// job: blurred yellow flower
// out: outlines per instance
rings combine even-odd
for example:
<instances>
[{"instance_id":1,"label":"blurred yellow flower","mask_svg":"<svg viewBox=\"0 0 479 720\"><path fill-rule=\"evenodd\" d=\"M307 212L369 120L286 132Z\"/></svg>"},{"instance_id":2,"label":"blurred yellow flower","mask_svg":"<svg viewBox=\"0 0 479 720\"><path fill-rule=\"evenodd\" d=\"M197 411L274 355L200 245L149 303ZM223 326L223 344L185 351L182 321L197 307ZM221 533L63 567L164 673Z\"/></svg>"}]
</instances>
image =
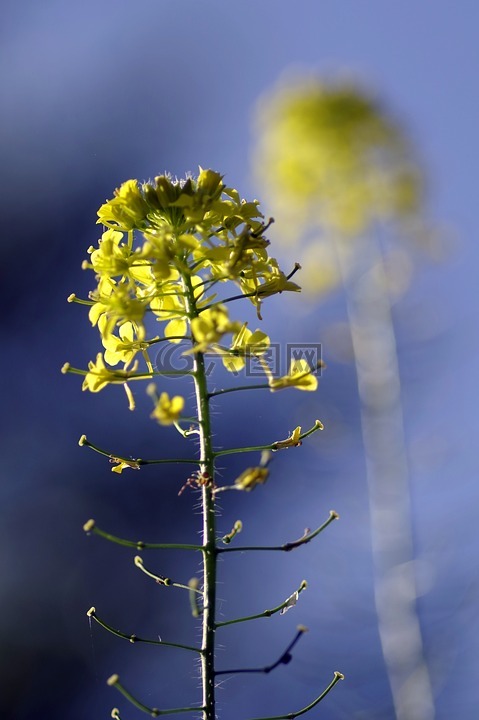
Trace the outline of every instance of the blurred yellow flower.
<instances>
[{"instance_id":1,"label":"blurred yellow flower","mask_svg":"<svg viewBox=\"0 0 479 720\"><path fill-rule=\"evenodd\" d=\"M179 421L179 419L184 406L184 398L180 396L169 397L168 393L164 392L159 396L156 405L151 415L151 417L157 420L162 425L171 425Z\"/></svg>"},{"instance_id":2,"label":"blurred yellow flower","mask_svg":"<svg viewBox=\"0 0 479 720\"><path fill-rule=\"evenodd\" d=\"M264 484L268 478L269 474L269 470L265 467L261 467L260 466L247 468L235 481L234 487L240 490L251 491L259 484Z\"/></svg>"},{"instance_id":3,"label":"blurred yellow flower","mask_svg":"<svg viewBox=\"0 0 479 720\"><path fill-rule=\"evenodd\" d=\"M361 239L379 223L397 234L399 238L430 245L431 233L422 217L424 179L412 146L400 125L379 99L366 88L348 79L327 82L315 76L301 75L284 81L260 102L258 115L257 142L254 154L254 171L268 199L268 204L278 223L278 233L291 248L302 244L301 256L308 259L304 263L303 286L311 292L326 292L340 282L335 246L340 241L344 246L341 253L348 255L348 271L361 261L364 244Z\"/></svg>"}]
</instances>

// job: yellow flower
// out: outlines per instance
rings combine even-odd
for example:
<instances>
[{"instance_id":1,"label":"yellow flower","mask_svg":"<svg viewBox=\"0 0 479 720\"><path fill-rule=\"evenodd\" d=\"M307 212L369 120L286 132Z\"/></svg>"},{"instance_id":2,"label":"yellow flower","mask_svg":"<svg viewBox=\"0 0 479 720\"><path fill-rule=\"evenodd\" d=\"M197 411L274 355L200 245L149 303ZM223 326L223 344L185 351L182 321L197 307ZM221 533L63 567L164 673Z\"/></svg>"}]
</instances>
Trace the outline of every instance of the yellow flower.
<instances>
[{"instance_id":1,"label":"yellow flower","mask_svg":"<svg viewBox=\"0 0 479 720\"><path fill-rule=\"evenodd\" d=\"M88 364L88 372L85 377L81 390L90 390L90 392L98 392L111 383L124 383L128 378L128 373L121 370L111 370L106 367L101 353L97 353L96 361L90 361Z\"/></svg>"},{"instance_id":2,"label":"yellow flower","mask_svg":"<svg viewBox=\"0 0 479 720\"><path fill-rule=\"evenodd\" d=\"M112 463L117 463L111 469L114 473L121 474L124 469L129 468L137 470L140 470L140 465L137 461L133 460L127 460L118 458L111 456L109 461Z\"/></svg>"},{"instance_id":3,"label":"yellow flower","mask_svg":"<svg viewBox=\"0 0 479 720\"><path fill-rule=\"evenodd\" d=\"M313 374L315 369L310 367L305 359L292 359L290 367L289 374L275 379L270 373L268 380L271 390L274 391L288 387L295 387L300 390L313 391L317 389L318 382L317 377Z\"/></svg>"},{"instance_id":4,"label":"yellow flower","mask_svg":"<svg viewBox=\"0 0 479 720\"><path fill-rule=\"evenodd\" d=\"M240 490L251 491L259 484L264 484L268 478L269 474L269 470L265 467L256 466L248 468L235 480L235 487Z\"/></svg>"},{"instance_id":5,"label":"yellow flower","mask_svg":"<svg viewBox=\"0 0 479 720\"><path fill-rule=\"evenodd\" d=\"M114 193L115 197L101 206L98 212L98 223L105 225L111 228L126 231L136 228L141 228L144 224L149 208L147 203L141 193L137 180L131 180L124 182Z\"/></svg>"},{"instance_id":6,"label":"yellow flower","mask_svg":"<svg viewBox=\"0 0 479 720\"><path fill-rule=\"evenodd\" d=\"M180 396L175 396L170 399L169 395L165 392L163 392L158 399L154 410L151 417L157 420L162 425L170 425L176 423L179 419L184 406L184 398Z\"/></svg>"},{"instance_id":7,"label":"yellow flower","mask_svg":"<svg viewBox=\"0 0 479 720\"><path fill-rule=\"evenodd\" d=\"M124 233L109 228L103 234L99 241L98 248L90 247L87 252L91 255L90 262L84 261L81 267L93 269L97 273L102 288L114 284L110 279L120 276L127 279L132 283L137 282L144 285L151 283L153 279L151 267L151 260L143 259L140 254L139 250L132 252L130 244L121 243Z\"/></svg>"},{"instance_id":8,"label":"yellow flower","mask_svg":"<svg viewBox=\"0 0 479 720\"><path fill-rule=\"evenodd\" d=\"M258 294L264 297L279 293L286 291L301 292L301 287L287 277L279 268L277 261L271 258L268 261L269 268L263 275L265 282L256 285L256 290ZM295 269L300 269L300 266L295 266Z\"/></svg>"},{"instance_id":9,"label":"yellow flower","mask_svg":"<svg viewBox=\"0 0 479 720\"><path fill-rule=\"evenodd\" d=\"M224 187L222 180L223 176L216 172L210 169L205 170L200 167L200 172L197 179L198 193L203 196L206 196L217 199L220 195Z\"/></svg>"},{"instance_id":10,"label":"yellow flower","mask_svg":"<svg viewBox=\"0 0 479 720\"><path fill-rule=\"evenodd\" d=\"M231 372L238 372L245 366L245 356L251 356L256 357L265 353L270 344L270 338L264 333L258 329L253 332L247 328L246 322L233 337L233 342L229 349L229 353L223 355L222 361L226 369Z\"/></svg>"},{"instance_id":11,"label":"yellow flower","mask_svg":"<svg viewBox=\"0 0 479 720\"><path fill-rule=\"evenodd\" d=\"M164 330L164 336L180 338L186 335L187 331L186 309L184 300L182 295L174 294L176 292L181 292L177 284L173 283L164 283L163 290L163 294L158 296L152 300L150 306L154 314L158 316L158 321L169 320ZM181 339L172 339L171 342L175 343L179 343Z\"/></svg>"},{"instance_id":12,"label":"yellow flower","mask_svg":"<svg viewBox=\"0 0 479 720\"><path fill-rule=\"evenodd\" d=\"M131 376L136 372L138 365L136 361L129 371L125 370L111 370L106 367L101 353L98 353L95 362L91 361L88 364L88 369L82 386L82 390L88 390L91 392L98 392L109 384L122 384L129 401L129 409L134 411L135 405L132 393L126 382L130 379L137 379ZM152 376L148 373L145 373L138 377L138 379L144 379Z\"/></svg>"},{"instance_id":13,"label":"yellow flower","mask_svg":"<svg viewBox=\"0 0 479 720\"><path fill-rule=\"evenodd\" d=\"M102 329L105 335L110 334L116 325L120 325L126 322L131 322L135 327L139 339L144 339L145 331L143 324L143 320L147 307L147 300L133 296L131 289L125 284L119 284L110 288L109 294L102 294L92 293L93 300L96 300L90 309L89 314L89 318L93 326L97 324L101 316L105 314L108 319Z\"/></svg>"},{"instance_id":14,"label":"yellow flower","mask_svg":"<svg viewBox=\"0 0 479 720\"><path fill-rule=\"evenodd\" d=\"M218 343L225 334L239 331L241 327L239 322L233 322L229 320L228 311L224 305L218 305L203 311L199 316L191 320L191 326L196 343L194 351L205 352L211 349L212 346Z\"/></svg>"},{"instance_id":15,"label":"yellow flower","mask_svg":"<svg viewBox=\"0 0 479 720\"><path fill-rule=\"evenodd\" d=\"M277 450L292 447L296 447L301 446L302 442L300 438L301 434L301 426L297 426L293 431L290 436L284 440L280 441L276 441L274 444L273 450Z\"/></svg>"},{"instance_id":16,"label":"yellow flower","mask_svg":"<svg viewBox=\"0 0 479 720\"><path fill-rule=\"evenodd\" d=\"M114 366L123 361L125 371L138 352L148 349L148 342L142 342L135 338L135 329L132 323L128 322L119 327L119 337L108 331L108 320L105 314L99 317L98 325L102 339L102 343L105 349L104 356L106 362L110 365Z\"/></svg>"}]
</instances>

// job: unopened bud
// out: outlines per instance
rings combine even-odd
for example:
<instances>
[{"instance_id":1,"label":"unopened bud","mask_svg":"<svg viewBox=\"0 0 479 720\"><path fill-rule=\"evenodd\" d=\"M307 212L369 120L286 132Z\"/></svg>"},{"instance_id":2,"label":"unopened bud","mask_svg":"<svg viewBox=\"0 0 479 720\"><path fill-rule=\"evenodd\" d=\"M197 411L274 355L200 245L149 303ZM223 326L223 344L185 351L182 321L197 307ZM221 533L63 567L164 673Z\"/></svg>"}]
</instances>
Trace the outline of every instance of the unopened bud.
<instances>
[{"instance_id":1,"label":"unopened bud","mask_svg":"<svg viewBox=\"0 0 479 720\"><path fill-rule=\"evenodd\" d=\"M95 520L93 519L89 519L83 526L83 530L87 533L91 532L94 529L95 525Z\"/></svg>"},{"instance_id":2,"label":"unopened bud","mask_svg":"<svg viewBox=\"0 0 479 720\"><path fill-rule=\"evenodd\" d=\"M156 398L157 393L156 391L156 387L155 383L149 383L146 388L146 393L151 397Z\"/></svg>"}]
</instances>

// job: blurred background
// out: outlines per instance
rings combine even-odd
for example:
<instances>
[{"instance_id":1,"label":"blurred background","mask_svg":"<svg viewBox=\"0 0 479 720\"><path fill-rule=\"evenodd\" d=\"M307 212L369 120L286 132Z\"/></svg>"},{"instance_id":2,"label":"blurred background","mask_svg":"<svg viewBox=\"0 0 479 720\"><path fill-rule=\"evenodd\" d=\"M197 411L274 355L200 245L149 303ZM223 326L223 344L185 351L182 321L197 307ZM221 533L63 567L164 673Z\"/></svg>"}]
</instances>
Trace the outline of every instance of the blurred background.
<instances>
[{"instance_id":1,"label":"blurred background","mask_svg":"<svg viewBox=\"0 0 479 720\"><path fill-rule=\"evenodd\" d=\"M94 604L100 617L129 634L189 643L199 635L183 592L154 585L132 565L135 552L83 534L82 525L90 517L113 535L155 542L197 542L200 525L197 494L189 490L177 495L188 474L181 465L112 474L107 460L76 444L81 433L110 452L138 457L188 457L192 450L174 430L159 428L149 417L152 402L136 386L137 411L130 413L122 389L108 388L99 395L82 394L79 379L58 372L65 361L82 368L100 349L83 307L65 303L71 291L86 298L94 279L80 269L88 246L97 242L96 210L124 179L148 179L166 170L180 177L200 166L217 169L245 198L261 198L265 215L277 218L270 230L271 250L285 269L303 260L305 294L279 296L264 304L262 329L279 342L321 343L326 364L317 394L228 394L215 402L215 440L219 448L283 440L297 424L309 428L318 417L326 427L298 448L275 455L270 482L253 493L223 493L219 531L227 533L238 517L245 524L240 544L281 544L320 524L334 508L342 518L311 544L289 554L233 554L221 564L219 613L226 619L278 605L306 578L310 586L288 614L222 630L217 667L268 665L277 660L301 622L309 627L290 664L266 676L223 677L218 696L218 715L234 720L293 712L313 700L338 669L347 677L315 712L332 720L477 718L478 629L476 397L478 244L475 214L478 108L477 6L470 0L457 7L443 0L433 4L297 0L294 5L270 1L232 3L157 0L35 3L4 3L1 13L2 247L3 342L1 532L0 711L7 720L109 718L112 706L120 707L123 720L142 716L104 682L114 672L148 705L164 708L196 702L199 698L197 661L179 650L132 645L88 624L87 609ZM401 168L413 168L415 202L394 204L394 213L371 212L363 222L340 224L331 209L339 195L314 167L332 167L348 141L339 136L337 151L315 154L336 120L287 125L289 91L312 88L354 88L395 131L392 153L389 134L366 135L366 157L383 170L398 157ZM143 556L151 570L184 582L199 570L196 554L149 552ZM300 170L309 181L299 190L279 171L298 157L311 161ZM232 480L245 466L244 459L224 458L222 478ZM376 197L363 190L354 196L362 209ZM177 381L168 381L167 391L190 392ZM356 166L354 181L371 166Z\"/></svg>"}]
</instances>

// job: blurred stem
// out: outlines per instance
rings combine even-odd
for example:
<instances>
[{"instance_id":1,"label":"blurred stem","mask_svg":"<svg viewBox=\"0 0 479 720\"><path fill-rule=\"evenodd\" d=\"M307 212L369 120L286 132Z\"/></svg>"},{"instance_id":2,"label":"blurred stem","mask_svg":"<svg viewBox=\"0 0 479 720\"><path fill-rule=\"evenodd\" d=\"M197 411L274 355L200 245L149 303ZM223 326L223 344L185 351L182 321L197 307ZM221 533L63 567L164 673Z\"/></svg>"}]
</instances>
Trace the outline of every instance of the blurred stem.
<instances>
[{"instance_id":1,"label":"blurred stem","mask_svg":"<svg viewBox=\"0 0 479 720\"><path fill-rule=\"evenodd\" d=\"M366 461L370 514L372 552L375 571L375 600L381 644L390 683L397 720L434 720L435 710L428 669L425 661L422 636L416 606L417 591L415 573L409 471L406 452L397 350L387 276L380 239L373 231L362 247L362 259L352 279L348 278L348 260L342 238L336 238L334 243L345 292L360 400L361 422Z\"/></svg>"},{"instance_id":2,"label":"blurred stem","mask_svg":"<svg viewBox=\"0 0 479 720\"><path fill-rule=\"evenodd\" d=\"M202 475L211 479L210 483L202 486L203 538L203 602L202 625L201 669L203 695L202 704L202 712L203 720L215 720L215 677L214 656L215 633L216 575L217 556L216 537L215 500L213 491L214 485L214 454L212 446L212 435L207 380L203 353L197 352L193 354L194 361L193 372L197 409L200 449L200 471ZM189 275L183 274L183 281L187 309L189 320L199 316L193 289Z\"/></svg>"},{"instance_id":3,"label":"blurred stem","mask_svg":"<svg viewBox=\"0 0 479 720\"><path fill-rule=\"evenodd\" d=\"M276 661L270 665L259 668L243 668L217 671L215 675L238 674L246 674L259 673L268 674L274 670L282 664L287 664L292 660L291 652L301 637L307 630L307 628L303 626L299 626L296 635Z\"/></svg>"}]
</instances>

